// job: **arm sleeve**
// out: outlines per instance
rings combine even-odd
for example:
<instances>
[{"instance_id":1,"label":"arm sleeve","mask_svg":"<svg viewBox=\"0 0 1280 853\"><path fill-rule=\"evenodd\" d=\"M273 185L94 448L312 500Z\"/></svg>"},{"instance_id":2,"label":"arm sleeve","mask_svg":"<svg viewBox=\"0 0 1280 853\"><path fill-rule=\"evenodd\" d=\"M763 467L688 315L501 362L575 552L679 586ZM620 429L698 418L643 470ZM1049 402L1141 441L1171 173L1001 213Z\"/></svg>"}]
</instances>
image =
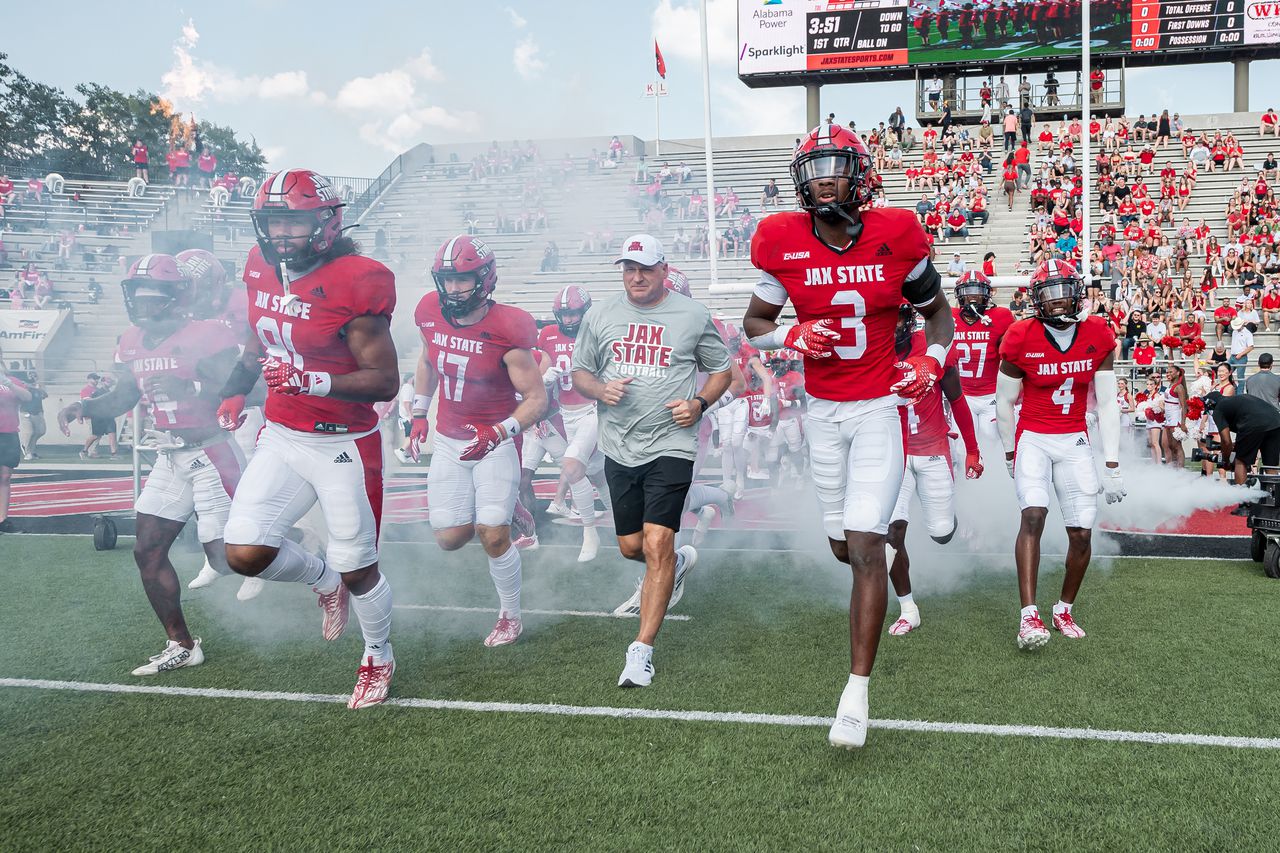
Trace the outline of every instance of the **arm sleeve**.
<instances>
[{"instance_id":1,"label":"arm sleeve","mask_svg":"<svg viewBox=\"0 0 1280 853\"><path fill-rule=\"evenodd\" d=\"M1120 438L1120 414L1116 376L1113 370L1104 370L1095 374L1094 387L1097 400L1096 411L1104 458L1105 462L1118 462Z\"/></svg>"},{"instance_id":2,"label":"arm sleeve","mask_svg":"<svg viewBox=\"0 0 1280 853\"><path fill-rule=\"evenodd\" d=\"M978 448L974 423L971 410L962 392L958 398L949 401L951 407L952 415L967 452L977 452Z\"/></svg>"},{"instance_id":3,"label":"arm sleeve","mask_svg":"<svg viewBox=\"0 0 1280 853\"><path fill-rule=\"evenodd\" d=\"M1007 454L1015 451L1015 427L1014 406L1022 389L1023 380L1001 372L997 374L996 408L997 424L1003 446Z\"/></svg>"}]
</instances>

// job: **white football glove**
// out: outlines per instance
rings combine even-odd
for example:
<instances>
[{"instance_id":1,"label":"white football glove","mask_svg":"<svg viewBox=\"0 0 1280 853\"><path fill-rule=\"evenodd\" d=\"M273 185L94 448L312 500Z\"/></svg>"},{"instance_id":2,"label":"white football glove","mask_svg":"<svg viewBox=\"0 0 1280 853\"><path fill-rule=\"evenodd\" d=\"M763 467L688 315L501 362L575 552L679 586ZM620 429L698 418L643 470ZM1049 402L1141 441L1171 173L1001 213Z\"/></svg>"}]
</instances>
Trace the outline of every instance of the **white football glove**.
<instances>
[{"instance_id":1,"label":"white football glove","mask_svg":"<svg viewBox=\"0 0 1280 853\"><path fill-rule=\"evenodd\" d=\"M1010 477L1013 478L1015 474L1015 459L1006 458L1006 466Z\"/></svg>"},{"instance_id":2,"label":"white football glove","mask_svg":"<svg viewBox=\"0 0 1280 853\"><path fill-rule=\"evenodd\" d=\"M1123 480L1119 469L1107 467L1104 471L1102 481L1102 490L1108 504L1120 503L1127 494L1123 485Z\"/></svg>"}]
</instances>

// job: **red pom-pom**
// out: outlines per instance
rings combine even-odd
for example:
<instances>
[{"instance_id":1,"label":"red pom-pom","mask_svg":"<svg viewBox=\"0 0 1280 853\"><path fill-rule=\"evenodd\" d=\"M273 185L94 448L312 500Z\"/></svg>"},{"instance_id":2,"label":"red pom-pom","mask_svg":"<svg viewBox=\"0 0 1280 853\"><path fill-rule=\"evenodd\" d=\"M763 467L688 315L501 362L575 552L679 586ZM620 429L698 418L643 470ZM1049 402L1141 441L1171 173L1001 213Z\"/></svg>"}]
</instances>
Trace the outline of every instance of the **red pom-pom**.
<instances>
[{"instance_id":1,"label":"red pom-pom","mask_svg":"<svg viewBox=\"0 0 1280 853\"><path fill-rule=\"evenodd\" d=\"M1180 347L1182 343L1181 339L1175 335L1166 335L1161 339L1160 344L1162 347L1171 349Z\"/></svg>"},{"instance_id":2,"label":"red pom-pom","mask_svg":"<svg viewBox=\"0 0 1280 853\"><path fill-rule=\"evenodd\" d=\"M1204 402L1202 398L1196 397L1192 397L1188 402L1188 410L1187 419L1190 421L1198 421L1204 415Z\"/></svg>"}]
</instances>

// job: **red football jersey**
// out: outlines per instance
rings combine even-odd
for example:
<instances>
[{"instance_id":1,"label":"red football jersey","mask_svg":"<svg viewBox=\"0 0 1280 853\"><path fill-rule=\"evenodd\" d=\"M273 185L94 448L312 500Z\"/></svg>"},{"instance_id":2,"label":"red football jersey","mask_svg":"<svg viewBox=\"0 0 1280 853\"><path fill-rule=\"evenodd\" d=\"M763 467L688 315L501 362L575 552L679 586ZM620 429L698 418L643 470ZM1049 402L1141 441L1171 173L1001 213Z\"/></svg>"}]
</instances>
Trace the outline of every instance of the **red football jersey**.
<instances>
[{"instance_id":1,"label":"red football jersey","mask_svg":"<svg viewBox=\"0 0 1280 853\"><path fill-rule=\"evenodd\" d=\"M439 397L437 410L436 431L451 438L470 440L475 434L464 425L498 423L511 416L517 406L516 392L502 358L512 349L535 349L538 337L536 324L532 316L523 310L509 305L493 304L482 320L472 326L456 327L448 323L441 314L438 293L432 290L423 297L415 312L415 322L427 347L429 361L439 374Z\"/></svg>"},{"instance_id":2,"label":"red football jersey","mask_svg":"<svg viewBox=\"0 0 1280 853\"><path fill-rule=\"evenodd\" d=\"M950 456L950 447L948 439L949 426L943 405L943 393L940 384L935 384L934 388L920 401L903 406L905 417L906 451L909 456ZM912 338L910 355L923 355L928 348L923 332L915 332Z\"/></svg>"},{"instance_id":3,"label":"red football jersey","mask_svg":"<svg viewBox=\"0 0 1280 853\"><path fill-rule=\"evenodd\" d=\"M148 346L146 335L138 326L132 326L121 336L115 356L117 361L129 367L142 393L142 402L150 408L158 429L210 428L216 425L217 401L198 395L194 386L175 396L159 392L151 393L149 379L159 376L170 376L193 383L199 379L198 368L201 361L229 350L239 351L239 342L228 326L216 320L202 320L191 322L160 342Z\"/></svg>"},{"instance_id":4,"label":"red football jersey","mask_svg":"<svg viewBox=\"0 0 1280 853\"><path fill-rule=\"evenodd\" d=\"M593 403L574 389L572 379L572 357L576 339L564 334L557 323L542 327L538 334L537 348L549 356L553 365L562 372L558 382L558 401L561 406L578 407Z\"/></svg>"},{"instance_id":5,"label":"red football jersey","mask_svg":"<svg viewBox=\"0 0 1280 853\"><path fill-rule=\"evenodd\" d=\"M766 395L762 386L744 394L748 407L748 427L766 427L771 426L773 421L772 412L772 396Z\"/></svg>"},{"instance_id":6,"label":"red football jersey","mask_svg":"<svg viewBox=\"0 0 1280 853\"><path fill-rule=\"evenodd\" d=\"M781 377L775 378L775 392L779 400L789 400L797 403L803 400L805 390L804 375L797 371L789 371ZM798 404L788 407L780 407L779 414L779 420L788 420L800 418L801 408Z\"/></svg>"},{"instance_id":7,"label":"red football jersey","mask_svg":"<svg viewBox=\"0 0 1280 853\"><path fill-rule=\"evenodd\" d=\"M761 381L758 374L750 367L751 358L759 358L760 352L744 340L740 345L737 352L730 354L743 374L746 385L746 389L741 396L745 396L752 389L761 385Z\"/></svg>"},{"instance_id":8,"label":"red football jersey","mask_svg":"<svg viewBox=\"0 0 1280 853\"><path fill-rule=\"evenodd\" d=\"M1094 314L1077 324L1075 337L1064 353L1059 349L1038 317L1019 321L1010 328L1000 345L1000 357L1024 371L1022 407L1017 426L1018 434L1025 430L1046 434L1061 434L1086 431L1085 419L1093 378L1100 364L1114 351L1116 338L1106 321Z\"/></svg>"},{"instance_id":9,"label":"red football jersey","mask_svg":"<svg viewBox=\"0 0 1280 853\"><path fill-rule=\"evenodd\" d=\"M336 258L290 283L289 293L297 298L285 305L284 290L274 266L266 263L256 245L249 253L242 278L247 286L248 318L268 355L293 364L298 370L323 371L338 376L356 371L357 365L342 332L347 323L358 316L375 315L390 317L396 304L395 277L384 265L367 257L352 255ZM284 395L271 390L265 408L265 420L305 433L364 433L378 426L372 404L310 395Z\"/></svg>"},{"instance_id":10,"label":"red football jersey","mask_svg":"<svg viewBox=\"0 0 1280 853\"><path fill-rule=\"evenodd\" d=\"M955 329L952 346L949 351L946 366L956 366L964 393L970 396L987 396L995 393L999 361L999 351L1000 341L1016 320L1010 309L994 305L985 314L992 322L988 325L978 321L970 324L958 307L952 309Z\"/></svg>"},{"instance_id":11,"label":"red football jersey","mask_svg":"<svg viewBox=\"0 0 1280 853\"><path fill-rule=\"evenodd\" d=\"M779 212L762 220L751 242L751 261L766 277L761 286L779 284L794 307L799 321L832 318L840 337L830 358L805 358L806 391L814 397L836 401L876 399L890 395L889 387L900 377L895 369L894 334L907 275L930 254L924 232L912 211L890 208L878 208L861 211L862 231L854 245L840 252L828 246L816 236L808 212Z\"/></svg>"}]
</instances>

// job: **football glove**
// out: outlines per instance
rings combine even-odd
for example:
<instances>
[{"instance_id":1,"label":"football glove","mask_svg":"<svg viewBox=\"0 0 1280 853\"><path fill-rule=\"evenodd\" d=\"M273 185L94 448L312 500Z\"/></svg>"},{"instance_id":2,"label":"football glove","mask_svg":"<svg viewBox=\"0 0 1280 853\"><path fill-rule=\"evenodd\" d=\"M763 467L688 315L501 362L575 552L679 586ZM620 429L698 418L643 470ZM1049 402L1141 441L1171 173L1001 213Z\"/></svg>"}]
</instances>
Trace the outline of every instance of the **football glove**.
<instances>
[{"instance_id":1,"label":"football glove","mask_svg":"<svg viewBox=\"0 0 1280 853\"><path fill-rule=\"evenodd\" d=\"M981 461L981 453L975 450L966 453L965 465L966 479L976 479L980 478L984 471L984 467Z\"/></svg>"},{"instance_id":2,"label":"football glove","mask_svg":"<svg viewBox=\"0 0 1280 853\"><path fill-rule=\"evenodd\" d=\"M840 334L831 328L832 319L822 319L820 320L810 320L791 327L786 336L784 345L812 358L826 358L830 356Z\"/></svg>"},{"instance_id":3,"label":"football glove","mask_svg":"<svg viewBox=\"0 0 1280 853\"><path fill-rule=\"evenodd\" d=\"M911 357L895 364L895 368L902 370L902 376L889 390L914 403L924 398L933 388L941 375L942 367L933 356L921 355Z\"/></svg>"},{"instance_id":4,"label":"football glove","mask_svg":"<svg viewBox=\"0 0 1280 853\"><path fill-rule=\"evenodd\" d=\"M269 389L285 395L304 395L327 396L331 386L331 375L324 372L300 371L290 363L280 361L272 356L262 360L262 376Z\"/></svg>"},{"instance_id":5,"label":"football glove","mask_svg":"<svg viewBox=\"0 0 1280 853\"><path fill-rule=\"evenodd\" d=\"M217 412L218 423L221 428L228 431L234 431L242 425L247 417L244 413L246 399L244 395L237 395L224 399L219 406Z\"/></svg>"},{"instance_id":6,"label":"football glove","mask_svg":"<svg viewBox=\"0 0 1280 853\"><path fill-rule=\"evenodd\" d=\"M415 462L419 462L421 444L427 439L429 432L428 418L424 415L412 417L412 426L409 436L408 453Z\"/></svg>"},{"instance_id":7,"label":"football glove","mask_svg":"<svg viewBox=\"0 0 1280 853\"><path fill-rule=\"evenodd\" d=\"M1104 471L1102 482L1102 489L1108 504L1121 502L1127 493L1124 489L1122 476L1118 468L1106 467Z\"/></svg>"},{"instance_id":8,"label":"football glove","mask_svg":"<svg viewBox=\"0 0 1280 853\"><path fill-rule=\"evenodd\" d=\"M1015 475L1015 459L1006 457L1006 466L1010 477L1013 478Z\"/></svg>"},{"instance_id":9,"label":"football glove","mask_svg":"<svg viewBox=\"0 0 1280 853\"><path fill-rule=\"evenodd\" d=\"M477 461L483 458L510 437L505 426L501 424L490 424L486 425L466 424L465 428L477 434L475 439L465 447L459 457L461 461Z\"/></svg>"}]
</instances>

